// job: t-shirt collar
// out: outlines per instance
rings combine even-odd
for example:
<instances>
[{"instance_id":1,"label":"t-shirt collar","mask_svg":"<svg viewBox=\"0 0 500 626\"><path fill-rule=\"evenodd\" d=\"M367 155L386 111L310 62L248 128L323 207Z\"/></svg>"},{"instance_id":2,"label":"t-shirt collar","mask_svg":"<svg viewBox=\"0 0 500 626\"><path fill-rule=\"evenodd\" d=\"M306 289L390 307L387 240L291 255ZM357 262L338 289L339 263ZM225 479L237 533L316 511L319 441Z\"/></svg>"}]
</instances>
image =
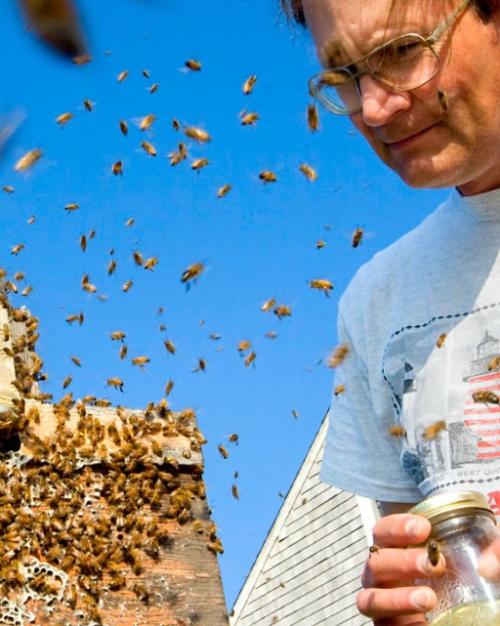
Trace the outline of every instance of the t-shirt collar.
<instances>
[{"instance_id":1,"label":"t-shirt collar","mask_svg":"<svg viewBox=\"0 0 500 626\"><path fill-rule=\"evenodd\" d=\"M474 217L478 219L493 220L500 220L500 189L496 189L479 194L470 196L463 196L456 187L452 192L451 196L451 200L454 206Z\"/></svg>"}]
</instances>

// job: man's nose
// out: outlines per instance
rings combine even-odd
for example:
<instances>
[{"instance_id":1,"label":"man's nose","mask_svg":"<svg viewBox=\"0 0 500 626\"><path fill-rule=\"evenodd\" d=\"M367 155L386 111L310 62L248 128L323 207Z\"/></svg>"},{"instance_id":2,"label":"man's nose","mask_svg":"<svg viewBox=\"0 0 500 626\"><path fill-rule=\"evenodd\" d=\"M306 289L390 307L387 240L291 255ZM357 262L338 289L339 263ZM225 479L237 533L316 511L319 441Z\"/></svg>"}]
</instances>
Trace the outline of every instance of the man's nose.
<instances>
[{"instance_id":1,"label":"man's nose","mask_svg":"<svg viewBox=\"0 0 500 626\"><path fill-rule=\"evenodd\" d=\"M394 91L377 81L369 75L365 75L360 78L359 85L361 96L362 110L361 114L363 121L367 126L376 127L384 125L398 112L408 110L411 106L411 96L409 92Z\"/></svg>"}]
</instances>

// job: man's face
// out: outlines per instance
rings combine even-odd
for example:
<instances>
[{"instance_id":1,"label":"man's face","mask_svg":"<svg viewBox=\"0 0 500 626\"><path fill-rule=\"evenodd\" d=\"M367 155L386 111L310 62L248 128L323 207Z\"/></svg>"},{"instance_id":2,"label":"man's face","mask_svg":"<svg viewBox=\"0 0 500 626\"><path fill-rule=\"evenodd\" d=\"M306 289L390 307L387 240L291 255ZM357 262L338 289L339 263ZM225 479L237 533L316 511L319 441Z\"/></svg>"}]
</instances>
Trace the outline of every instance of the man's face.
<instances>
[{"instance_id":1,"label":"man's face","mask_svg":"<svg viewBox=\"0 0 500 626\"><path fill-rule=\"evenodd\" d=\"M416 187L458 186L466 196L500 187L500 16L496 15L486 24L480 21L473 8L469 7L453 27L442 36L436 47L441 64L439 74L425 85L411 92L393 92L366 75L360 79L363 111L352 116L352 121L384 162L398 173L407 184ZM428 35L458 4L458 0L449 3L436 0L398 0L391 13L392 0L304 0L305 15L315 41L320 59L325 66L345 65L365 55L378 45L400 34L412 32ZM447 108L440 103L439 91L446 95Z\"/></svg>"}]
</instances>

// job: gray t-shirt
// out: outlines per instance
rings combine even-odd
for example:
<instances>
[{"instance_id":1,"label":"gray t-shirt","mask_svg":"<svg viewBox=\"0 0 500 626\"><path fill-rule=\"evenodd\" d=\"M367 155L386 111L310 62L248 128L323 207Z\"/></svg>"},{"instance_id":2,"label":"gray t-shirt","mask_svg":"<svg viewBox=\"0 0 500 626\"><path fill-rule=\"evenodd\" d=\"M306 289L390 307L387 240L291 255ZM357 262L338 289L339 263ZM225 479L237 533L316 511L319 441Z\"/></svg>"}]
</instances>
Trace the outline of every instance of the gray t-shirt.
<instances>
[{"instance_id":1,"label":"gray t-shirt","mask_svg":"<svg viewBox=\"0 0 500 626\"><path fill-rule=\"evenodd\" d=\"M500 515L500 190L464 198L456 191L416 228L379 254L358 271L340 301L338 321L339 343L347 343L352 349L336 372L335 385L345 384L345 391L332 399L329 425L321 473L322 480L343 489L378 500L392 502L416 502L440 492L473 489L487 494L492 508ZM389 434L390 426L401 426L399 438Z\"/></svg>"}]
</instances>

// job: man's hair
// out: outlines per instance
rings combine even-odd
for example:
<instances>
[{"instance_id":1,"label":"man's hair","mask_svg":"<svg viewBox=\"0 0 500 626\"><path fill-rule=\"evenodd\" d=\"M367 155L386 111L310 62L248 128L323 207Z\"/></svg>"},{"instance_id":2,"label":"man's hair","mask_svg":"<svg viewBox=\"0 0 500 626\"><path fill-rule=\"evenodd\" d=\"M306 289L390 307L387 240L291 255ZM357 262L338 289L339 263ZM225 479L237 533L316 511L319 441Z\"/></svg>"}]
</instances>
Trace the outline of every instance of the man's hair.
<instances>
[{"instance_id":1,"label":"man's hair","mask_svg":"<svg viewBox=\"0 0 500 626\"><path fill-rule=\"evenodd\" d=\"M294 20L306 28L306 23L302 0L280 0L282 8L287 16ZM475 6L477 12L480 18L485 22L490 20L493 14L500 6L500 0L472 0L472 5Z\"/></svg>"}]
</instances>

